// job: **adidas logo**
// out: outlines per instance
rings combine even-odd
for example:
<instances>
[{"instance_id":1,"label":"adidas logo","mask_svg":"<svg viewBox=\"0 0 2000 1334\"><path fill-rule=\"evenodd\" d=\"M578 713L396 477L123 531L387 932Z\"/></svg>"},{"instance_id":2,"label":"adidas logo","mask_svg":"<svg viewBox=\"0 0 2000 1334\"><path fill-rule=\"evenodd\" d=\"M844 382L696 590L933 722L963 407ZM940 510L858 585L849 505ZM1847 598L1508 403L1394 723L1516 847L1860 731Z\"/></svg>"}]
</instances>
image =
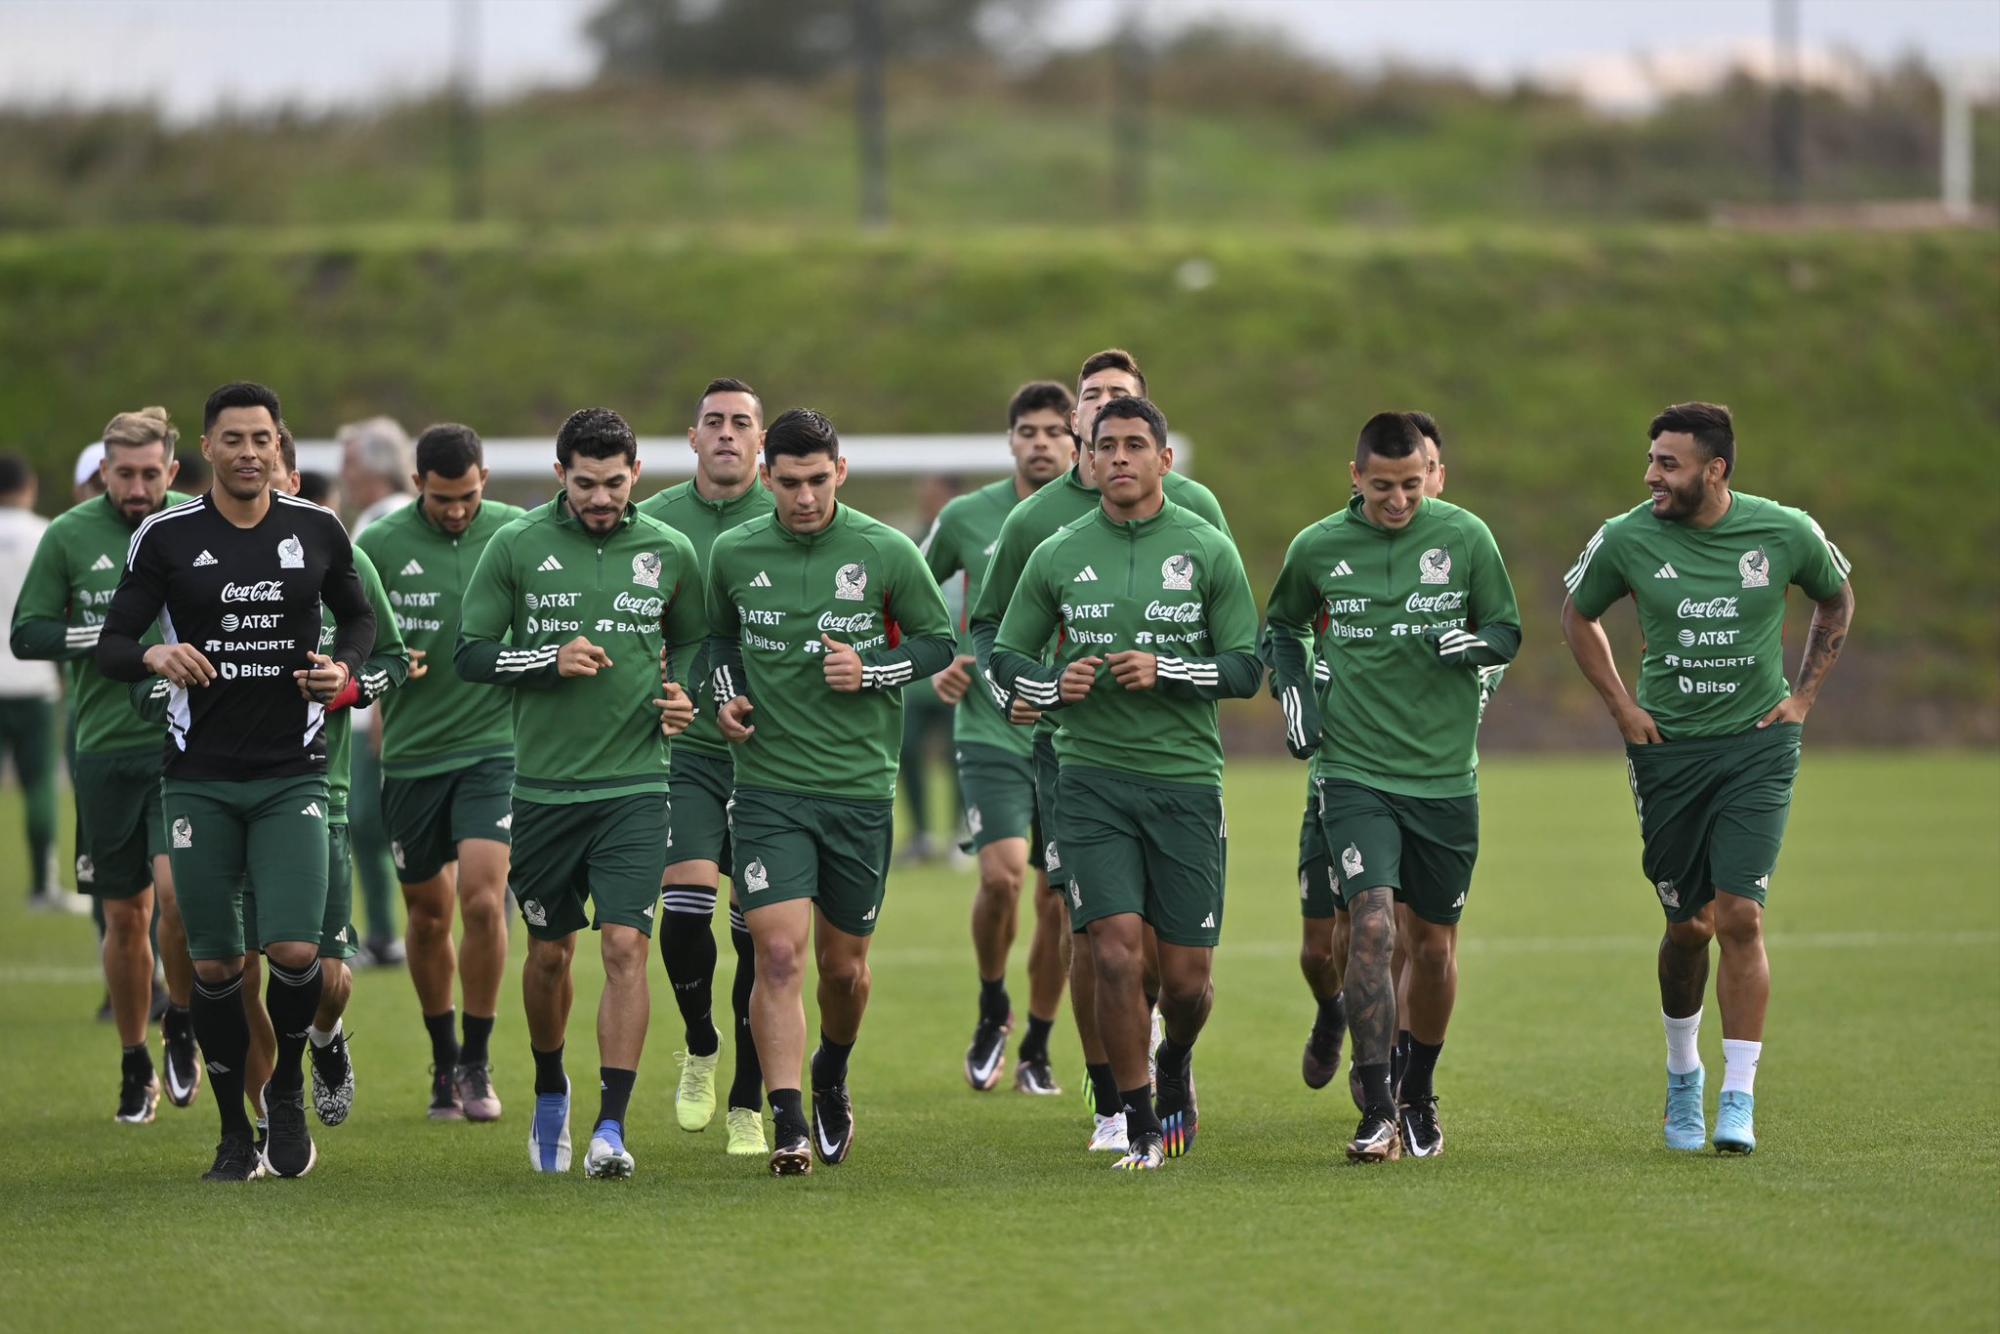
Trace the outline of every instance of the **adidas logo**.
<instances>
[{"instance_id":1,"label":"adidas logo","mask_svg":"<svg viewBox=\"0 0 2000 1334\"><path fill-rule=\"evenodd\" d=\"M192 562L193 567L215 566L220 562L205 548Z\"/></svg>"},{"instance_id":2,"label":"adidas logo","mask_svg":"<svg viewBox=\"0 0 2000 1334\"><path fill-rule=\"evenodd\" d=\"M399 572L401 576L415 576L424 574L423 568L418 561L413 558Z\"/></svg>"},{"instance_id":3,"label":"adidas logo","mask_svg":"<svg viewBox=\"0 0 2000 1334\"><path fill-rule=\"evenodd\" d=\"M1342 560L1328 573L1330 578L1350 576L1354 573L1348 562Z\"/></svg>"},{"instance_id":4,"label":"adidas logo","mask_svg":"<svg viewBox=\"0 0 2000 1334\"><path fill-rule=\"evenodd\" d=\"M642 916L649 920L655 919L655 907L650 905L642 910Z\"/></svg>"},{"instance_id":5,"label":"adidas logo","mask_svg":"<svg viewBox=\"0 0 2000 1334\"><path fill-rule=\"evenodd\" d=\"M101 554L89 569L94 572L110 570L116 568L107 554Z\"/></svg>"},{"instance_id":6,"label":"adidas logo","mask_svg":"<svg viewBox=\"0 0 2000 1334\"><path fill-rule=\"evenodd\" d=\"M230 1073L231 1067L218 1061L212 1060L205 1063L210 1073L218 1076Z\"/></svg>"},{"instance_id":7,"label":"adidas logo","mask_svg":"<svg viewBox=\"0 0 2000 1334\"><path fill-rule=\"evenodd\" d=\"M540 572L555 572L560 571L564 568L552 553L536 568Z\"/></svg>"},{"instance_id":8,"label":"adidas logo","mask_svg":"<svg viewBox=\"0 0 2000 1334\"><path fill-rule=\"evenodd\" d=\"M1678 579L1678 574L1669 562L1662 565L1654 575L1655 579Z\"/></svg>"},{"instance_id":9,"label":"adidas logo","mask_svg":"<svg viewBox=\"0 0 2000 1334\"><path fill-rule=\"evenodd\" d=\"M768 588L772 586L772 582L766 572L760 571L751 582L750 586L756 588Z\"/></svg>"},{"instance_id":10,"label":"adidas logo","mask_svg":"<svg viewBox=\"0 0 2000 1334\"><path fill-rule=\"evenodd\" d=\"M309 803L307 807L300 812L301 815L317 818L323 818L323 813L319 804L315 801Z\"/></svg>"},{"instance_id":11,"label":"adidas logo","mask_svg":"<svg viewBox=\"0 0 2000 1334\"><path fill-rule=\"evenodd\" d=\"M872 906L863 917L862 921L872 921L876 919L876 908Z\"/></svg>"},{"instance_id":12,"label":"adidas logo","mask_svg":"<svg viewBox=\"0 0 2000 1334\"><path fill-rule=\"evenodd\" d=\"M1211 929L1216 929L1217 925L1213 912L1210 912L1204 919L1200 925L1200 929L1210 930Z\"/></svg>"},{"instance_id":13,"label":"adidas logo","mask_svg":"<svg viewBox=\"0 0 2000 1334\"><path fill-rule=\"evenodd\" d=\"M495 821L496 827L507 830L511 830L511 826L512 816L510 811L508 814Z\"/></svg>"},{"instance_id":14,"label":"adidas logo","mask_svg":"<svg viewBox=\"0 0 2000 1334\"><path fill-rule=\"evenodd\" d=\"M1075 576L1073 582L1092 582L1099 581L1093 567L1087 566Z\"/></svg>"}]
</instances>

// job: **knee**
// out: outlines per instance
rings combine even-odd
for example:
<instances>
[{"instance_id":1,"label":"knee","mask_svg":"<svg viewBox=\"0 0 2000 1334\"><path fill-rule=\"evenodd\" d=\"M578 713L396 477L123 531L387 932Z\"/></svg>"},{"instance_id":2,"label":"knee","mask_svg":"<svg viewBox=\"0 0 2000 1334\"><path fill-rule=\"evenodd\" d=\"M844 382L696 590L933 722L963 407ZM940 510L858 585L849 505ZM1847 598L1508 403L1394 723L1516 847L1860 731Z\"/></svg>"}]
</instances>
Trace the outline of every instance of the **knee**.
<instances>
[{"instance_id":1,"label":"knee","mask_svg":"<svg viewBox=\"0 0 2000 1334\"><path fill-rule=\"evenodd\" d=\"M1036 897L1036 911L1038 924L1043 930L1058 931L1066 927L1067 919L1064 902L1060 895L1048 893L1038 893Z\"/></svg>"},{"instance_id":2,"label":"knee","mask_svg":"<svg viewBox=\"0 0 2000 1334\"><path fill-rule=\"evenodd\" d=\"M294 972L308 969L318 957L317 942L283 941L273 943L266 947L265 954L273 965Z\"/></svg>"},{"instance_id":3,"label":"knee","mask_svg":"<svg viewBox=\"0 0 2000 1334\"><path fill-rule=\"evenodd\" d=\"M245 958L240 956L232 959L209 959L193 961L193 968L198 979L205 983L213 984L225 982L245 971Z\"/></svg>"},{"instance_id":4,"label":"knee","mask_svg":"<svg viewBox=\"0 0 2000 1334\"><path fill-rule=\"evenodd\" d=\"M865 957L857 954L843 954L827 957L820 962L819 975L821 987L832 992L856 995L866 990L870 982L870 974Z\"/></svg>"},{"instance_id":5,"label":"knee","mask_svg":"<svg viewBox=\"0 0 2000 1334\"><path fill-rule=\"evenodd\" d=\"M1717 894L1714 930L1725 948L1752 946L1761 939L1762 909L1754 900L1730 894Z\"/></svg>"},{"instance_id":6,"label":"knee","mask_svg":"<svg viewBox=\"0 0 2000 1334\"><path fill-rule=\"evenodd\" d=\"M1455 960L1455 932L1452 928L1424 923L1411 932L1406 944L1413 966L1428 971L1436 971L1448 968Z\"/></svg>"},{"instance_id":7,"label":"knee","mask_svg":"<svg viewBox=\"0 0 2000 1334\"><path fill-rule=\"evenodd\" d=\"M497 889L490 893L469 894L460 896L460 913L467 931L482 933L505 930L504 909L504 894ZM448 930L448 923L440 919L439 928ZM413 922L417 919L413 910L411 917Z\"/></svg>"},{"instance_id":8,"label":"knee","mask_svg":"<svg viewBox=\"0 0 2000 1334\"><path fill-rule=\"evenodd\" d=\"M759 983L768 983L771 987L789 991L799 987L803 973L803 950L799 942L788 938L774 939L756 941L755 956L755 970Z\"/></svg>"},{"instance_id":9,"label":"knee","mask_svg":"<svg viewBox=\"0 0 2000 1334\"><path fill-rule=\"evenodd\" d=\"M635 974L644 975L649 954L649 941L644 934L632 928L608 925L603 928L601 944L603 959L608 979L627 982Z\"/></svg>"},{"instance_id":10,"label":"knee","mask_svg":"<svg viewBox=\"0 0 2000 1334\"><path fill-rule=\"evenodd\" d=\"M981 868L979 887L979 892L984 896L1010 902L1016 900L1021 890L1024 877L1019 871L1009 867L988 865Z\"/></svg>"},{"instance_id":11,"label":"knee","mask_svg":"<svg viewBox=\"0 0 2000 1334\"><path fill-rule=\"evenodd\" d=\"M1705 950L1715 935L1715 924L1710 914L1704 914L1686 921L1669 923L1666 932L1666 941L1672 948L1685 952L1697 952Z\"/></svg>"},{"instance_id":12,"label":"knee","mask_svg":"<svg viewBox=\"0 0 2000 1334\"><path fill-rule=\"evenodd\" d=\"M568 970L569 952L563 943L535 940L530 945L524 966L527 971L546 984L558 983Z\"/></svg>"},{"instance_id":13,"label":"knee","mask_svg":"<svg viewBox=\"0 0 2000 1334\"><path fill-rule=\"evenodd\" d=\"M1111 932L1092 929L1090 954L1098 978L1108 986L1121 986L1137 982L1145 968L1144 952L1138 941Z\"/></svg>"},{"instance_id":14,"label":"knee","mask_svg":"<svg viewBox=\"0 0 2000 1334\"><path fill-rule=\"evenodd\" d=\"M103 901L103 908L107 938L122 940L136 934L144 934L149 930L151 919L151 896L142 894L128 899Z\"/></svg>"},{"instance_id":15,"label":"knee","mask_svg":"<svg viewBox=\"0 0 2000 1334\"><path fill-rule=\"evenodd\" d=\"M1161 1008L1178 1010L1200 1006L1210 990L1210 977L1205 971L1197 973L1190 970L1163 975L1160 996Z\"/></svg>"}]
</instances>

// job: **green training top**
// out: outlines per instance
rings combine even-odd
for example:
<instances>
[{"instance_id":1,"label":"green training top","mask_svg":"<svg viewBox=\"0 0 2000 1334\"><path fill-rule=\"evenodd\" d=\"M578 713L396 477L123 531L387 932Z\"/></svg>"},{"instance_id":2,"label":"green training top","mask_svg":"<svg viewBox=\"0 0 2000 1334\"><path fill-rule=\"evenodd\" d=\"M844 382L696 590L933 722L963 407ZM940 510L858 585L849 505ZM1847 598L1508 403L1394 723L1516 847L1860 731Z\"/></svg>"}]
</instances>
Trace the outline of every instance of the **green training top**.
<instances>
[{"instance_id":1,"label":"green training top","mask_svg":"<svg viewBox=\"0 0 2000 1334\"><path fill-rule=\"evenodd\" d=\"M150 722L135 712L126 683L103 676L92 659L104 617L122 575L135 527L106 495L78 503L52 521L38 544L17 599L9 647L16 658L52 660L66 663L79 754L109 754L162 747L165 717ZM169 491L161 509L181 504L193 497ZM143 642L150 644L161 642L156 626Z\"/></svg>"},{"instance_id":2,"label":"green training top","mask_svg":"<svg viewBox=\"0 0 2000 1334\"><path fill-rule=\"evenodd\" d=\"M941 586L955 574L963 574L966 617L959 627L958 654L973 655L968 616L976 602L1005 519L1022 501L1012 476L951 500L943 508L921 547L927 566ZM1011 725L994 703L989 691L974 685L954 711L954 741L961 743L976 743L1027 756L1033 748L1031 730Z\"/></svg>"},{"instance_id":3,"label":"green training top","mask_svg":"<svg viewBox=\"0 0 2000 1334\"><path fill-rule=\"evenodd\" d=\"M1597 620L1622 595L1633 597L1645 643L1636 699L1667 741L1744 733L1790 694L1781 652L1786 588L1795 583L1816 602L1833 596L1847 580L1850 563L1806 512L1738 491L1720 522L1707 530L1653 517L1649 501L1605 522L1564 578L1574 607L1585 617Z\"/></svg>"},{"instance_id":4,"label":"green training top","mask_svg":"<svg viewBox=\"0 0 2000 1334\"><path fill-rule=\"evenodd\" d=\"M1061 762L1123 771L1161 782L1220 786L1223 762L1217 700L1252 696L1261 682L1256 606L1234 543L1211 523L1169 500L1150 519L1115 521L1100 506L1038 545L1022 573L991 653L989 682L999 700L1018 697L1032 707L1062 717L1053 745ZM1153 691L1127 691L1114 680L1109 665L1099 666L1090 695L1073 705L1061 702L1058 682L1069 661L1130 650L1156 653L1158 681ZM1053 663L1042 661L1052 638L1057 645Z\"/></svg>"},{"instance_id":5,"label":"green training top","mask_svg":"<svg viewBox=\"0 0 2000 1334\"><path fill-rule=\"evenodd\" d=\"M1405 527L1391 531L1370 524L1358 496L1343 509L1300 532L1291 545L1266 608L1289 747L1295 756L1313 755L1314 776L1352 781L1381 791L1419 797L1458 797L1477 793L1477 733L1482 707L1482 670L1512 662L1520 643L1520 616L1511 582L1489 528L1471 511L1428 497ZM1316 641L1332 675L1323 692L1313 690L1307 640Z\"/></svg>"},{"instance_id":6,"label":"green training top","mask_svg":"<svg viewBox=\"0 0 2000 1334\"><path fill-rule=\"evenodd\" d=\"M602 536L586 530L560 495L506 525L490 539L465 594L454 665L468 681L514 686L515 799L562 805L668 790L669 748L653 704L674 657L694 651L706 629L698 566L686 537L628 506L615 527ZM558 649L581 635L606 652L613 665L592 676L560 677Z\"/></svg>"},{"instance_id":7,"label":"green training top","mask_svg":"<svg viewBox=\"0 0 2000 1334\"><path fill-rule=\"evenodd\" d=\"M678 530L691 542L705 583L709 558L716 538L725 531L773 512L775 501L760 481L753 481L750 489L734 499L718 502L702 498L692 479L659 492L638 505L640 512ZM733 760L731 749L721 736L715 717L715 703L704 649L675 662L677 678L694 698L697 712L694 723L673 741L676 747L728 762Z\"/></svg>"},{"instance_id":8,"label":"green training top","mask_svg":"<svg viewBox=\"0 0 2000 1334\"><path fill-rule=\"evenodd\" d=\"M466 587L489 540L524 512L520 507L483 499L465 533L453 538L424 515L421 499L395 510L367 526L354 544L369 555L382 579L397 627L408 647L424 652L425 675L405 683L384 701L381 714L383 772L391 777L415 778L453 771L483 759L511 756L513 749L512 721L505 696L462 679L449 665L458 639L460 610Z\"/></svg>"},{"instance_id":9,"label":"green training top","mask_svg":"<svg viewBox=\"0 0 2000 1334\"><path fill-rule=\"evenodd\" d=\"M941 593L907 535L840 502L823 529L795 534L773 514L722 533L712 548L707 594L711 635L708 656L718 705L747 693L753 705L751 737L736 749L735 776L738 786L785 790L857 801L893 800L902 738L902 688L949 665L953 650L951 621ZM863 664L862 689L853 695L832 691L824 681L822 635L856 648Z\"/></svg>"}]
</instances>

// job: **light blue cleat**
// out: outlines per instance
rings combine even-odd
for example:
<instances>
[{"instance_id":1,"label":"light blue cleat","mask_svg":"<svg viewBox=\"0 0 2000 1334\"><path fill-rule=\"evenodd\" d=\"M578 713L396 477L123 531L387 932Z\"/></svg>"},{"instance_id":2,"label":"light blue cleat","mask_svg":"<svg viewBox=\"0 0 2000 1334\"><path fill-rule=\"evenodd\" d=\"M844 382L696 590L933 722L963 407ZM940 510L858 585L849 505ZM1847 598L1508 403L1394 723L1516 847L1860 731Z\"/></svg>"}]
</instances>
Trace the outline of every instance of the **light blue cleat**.
<instances>
[{"instance_id":1,"label":"light blue cleat","mask_svg":"<svg viewBox=\"0 0 2000 1334\"><path fill-rule=\"evenodd\" d=\"M632 1177L635 1168L635 1160L622 1142L622 1124L608 1120L599 1123L594 1132L586 1153L585 1172L587 1177L595 1179L624 1179Z\"/></svg>"},{"instance_id":2,"label":"light blue cleat","mask_svg":"<svg viewBox=\"0 0 2000 1334\"><path fill-rule=\"evenodd\" d=\"M1665 1142L1669 1149L1681 1151L1699 1151L1704 1148L1707 1136L1704 1114L1704 1070L1698 1066L1694 1071L1684 1074L1668 1073L1668 1086L1664 1115Z\"/></svg>"},{"instance_id":3,"label":"light blue cleat","mask_svg":"<svg viewBox=\"0 0 2000 1334\"><path fill-rule=\"evenodd\" d=\"M1754 1097L1751 1093L1725 1090L1720 1097L1717 1123L1713 1141L1717 1152L1724 1153L1747 1154L1754 1152L1756 1144L1753 1123Z\"/></svg>"},{"instance_id":4,"label":"light blue cleat","mask_svg":"<svg viewBox=\"0 0 2000 1334\"><path fill-rule=\"evenodd\" d=\"M531 1164L535 1171L545 1173L565 1173L570 1170L572 1153L569 1124L570 1084L566 1079L562 1094L538 1094L531 1123L529 1149Z\"/></svg>"}]
</instances>

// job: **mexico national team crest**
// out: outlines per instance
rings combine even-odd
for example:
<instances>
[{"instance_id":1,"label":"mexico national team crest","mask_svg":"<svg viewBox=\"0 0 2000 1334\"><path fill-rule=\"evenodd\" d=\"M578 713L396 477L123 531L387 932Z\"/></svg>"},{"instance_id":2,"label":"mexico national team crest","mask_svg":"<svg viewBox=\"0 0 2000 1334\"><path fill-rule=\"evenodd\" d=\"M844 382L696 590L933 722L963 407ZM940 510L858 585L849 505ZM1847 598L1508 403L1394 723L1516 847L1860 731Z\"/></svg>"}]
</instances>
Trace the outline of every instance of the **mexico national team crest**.
<instances>
[{"instance_id":1,"label":"mexico national team crest","mask_svg":"<svg viewBox=\"0 0 2000 1334\"><path fill-rule=\"evenodd\" d=\"M292 535L281 540L277 547L281 569L303 569L305 553L302 543L296 536Z\"/></svg>"},{"instance_id":2,"label":"mexico national team crest","mask_svg":"<svg viewBox=\"0 0 2000 1334\"><path fill-rule=\"evenodd\" d=\"M1194 567L1191 557L1184 553L1169 557L1163 564L1162 569L1163 590L1191 590Z\"/></svg>"},{"instance_id":3,"label":"mexico national team crest","mask_svg":"<svg viewBox=\"0 0 2000 1334\"><path fill-rule=\"evenodd\" d=\"M1671 910L1677 910L1682 907L1675 882L1670 879L1663 879L1656 882L1656 891L1664 907Z\"/></svg>"},{"instance_id":4,"label":"mexico national team crest","mask_svg":"<svg viewBox=\"0 0 2000 1334\"><path fill-rule=\"evenodd\" d=\"M1448 550L1444 548L1433 548L1426 551L1420 559L1420 582L1427 584L1445 584L1449 582L1452 564Z\"/></svg>"},{"instance_id":5,"label":"mexico national team crest","mask_svg":"<svg viewBox=\"0 0 2000 1334\"><path fill-rule=\"evenodd\" d=\"M1357 845L1350 843L1341 855L1341 874L1351 881L1363 873L1364 868L1363 859Z\"/></svg>"},{"instance_id":6,"label":"mexico national team crest","mask_svg":"<svg viewBox=\"0 0 2000 1334\"><path fill-rule=\"evenodd\" d=\"M75 878L79 885L94 883L95 876L93 859L87 855L80 855L76 858L75 867Z\"/></svg>"},{"instance_id":7,"label":"mexico national team crest","mask_svg":"<svg viewBox=\"0 0 2000 1334\"><path fill-rule=\"evenodd\" d=\"M192 831L190 821L185 817L177 817L173 823L171 830L172 847L179 849L187 849L192 847Z\"/></svg>"},{"instance_id":8,"label":"mexico national team crest","mask_svg":"<svg viewBox=\"0 0 2000 1334\"><path fill-rule=\"evenodd\" d=\"M1741 587L1745 589L1767 587L1769 583L1769 566L1768 557L1762 549L1754 549L1743 554L1738 563L1739 572L1741 576Z\"/></svg>"},{"instance_id":9,"label":"mexico national team crest","mask_svg":"<svg viewBox=\"0 0 2000 1334\"><path fill-rule=\"evenodd\" d=\"M524 917L532 926L543 927L547 926L547 914L545 908L537 900L523 900L520 905Z\"/></svg>"},{"instance_id":10,"label":"mexico national team crest","mask_svg":"<svg viewBox=\"0 0 2000 1334\"><path fill-rule=\"evenodd\" d=\"M770 887L768 873L761 859L754 859L744 868L744 886L747 891L753 893L764 891Z\"/></svg>"},{"instance_id":11,"label":"mexico national team crest","mask_svg":"<svg viewBox=\"0 0 2000 1334\"><path fill-rule=\"evenodd\" d=\"M658 589L662 567L661 557L655 551L636 554L632 559L632 582L645 587Z\"/></svg>"},{"instance_id":12,"label":"mexico national team crest","mask_svg":"<svg viewBox=\"0 0 2000 1334\"><path fill-rule=\"evenodd\" d=\"M859 601L863 599L868 579L865 565L860 563L850 563L840 568L836 574L835 597L842 600Z\"/></svg>"}]
</instances>

